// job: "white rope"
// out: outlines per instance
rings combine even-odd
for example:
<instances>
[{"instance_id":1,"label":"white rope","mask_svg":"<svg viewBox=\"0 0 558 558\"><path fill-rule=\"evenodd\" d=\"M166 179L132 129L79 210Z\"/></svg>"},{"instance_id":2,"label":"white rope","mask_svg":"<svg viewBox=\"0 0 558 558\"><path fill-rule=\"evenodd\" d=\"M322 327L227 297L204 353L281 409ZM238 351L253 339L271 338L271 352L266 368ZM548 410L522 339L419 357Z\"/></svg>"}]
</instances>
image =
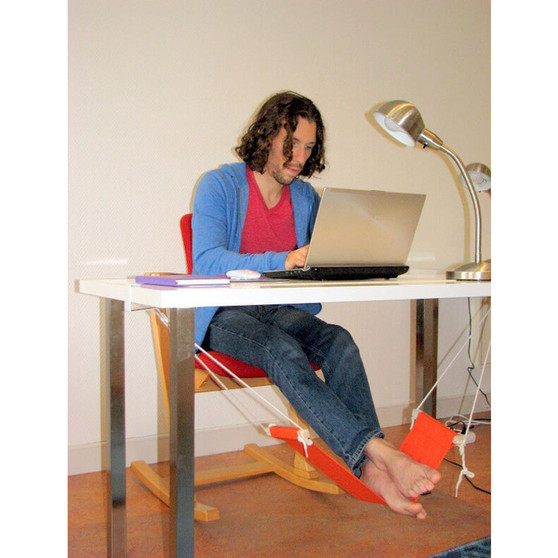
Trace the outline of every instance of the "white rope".
<instances>
[{"instance_id":1,"label":"white rope","mask_svg":"<svg viewBox=\"0 0 558 558\"><path fill-rule=\"evenodd\" d=\"M211 360L218 365L234 379L239 384L250 392L253 396L257 398L265 405L272 410L278 415L290 423L301 431L305 430L298 424L255 390L222 363L200 346L195 343L195 348L201 352ZM198 356L197 359L211 376L213 380L225 390L229 392L229 389L222 381L218 379L218 375L211 371L207 365ZM253 421L251 421L254 426L262 426Z\"/></svg>"},{"instance_id":2,"label":"white rope","mask_svg":"<svg viewBox=\"0 0 558 558\"><path fill-rule=\"evenodd\" d=\"M265 433L269 435L265 428L261 425L256 420L247 410L247 406L240 403L239 399L233 401L232 391L223 383L218 374L215 374L200 357L196 355L195 358L197 363L202 366L221 389L221 393L228 398L229 402L235 406L236 408L253 426L262 428Z\"/></svg>"},{"instance_id":3,"label":"white rope","mask_svg":"<svg viewBox=\"0 0 558 558\"><path fill-rule=\"evenodd\" d=\"M297 425L296 425L298 429L297 434L297 440L304 448L306 458L308 458L308 447L314 444L310 436L308 429L304 429ZM268 436L273 436L271 433L271 429L278 425L270 424L266 426L268 427L263 427Z\"/></svg>"},{"instance_id":4,"label":"white rope","mask_svg":"<svg viewBox=\"0 0 558 558\"><path fill-rule=\"evenodd\" d=\"M152 309L156 314L159 319L167 328L168 330L169 326L169 321L168 316L164 313L158 308L152 308Z\"/></svg>"},{"instance_id":5,"label":"white rope","mask_svg":"<svg viewBox=\"0 0 558 558\"><path fill-rule=\"evenodd\" d=\"M459 446L459 451L462 457L462 468L459 475L455 490L455 497L458 498L458 490L464 476L466 476L469 478L474 478L475 474L467 469L465 462L465 448L464 444Z\"/></svg>"},{"instance_id":6,"label":"white rope","mask_svg":"<svg viewBox=\"0 0 558 558\"><path fill-rule=\"evenodd\" d=\"M480 377L477 386L474 399L469 417L466 428L465 433L457 436L454 440L454 445L457 447L462 458L462 468L456 485L455 496L458 497L458 490L464 476L470 478L474 478L475 474L467 469L465 461L465 449L467 442L467 438L472 422L473 416L481 386L488 358L491 348L491 342L489 342Z\"/></svg>"},{"instance_id":7,"label":"white rope","mask_svg":"<svg viewBox=\"0 0 558 558\"><path fill-rule=\"evenodd\" d=\"M456 485L455 494L457 498L459 487L465 475L469 478L474 478L474 473L467 469L465 458L465 448L467 441L467 437L473 420L473 416L481 386L491 346L490 342L486 353L480 377L477 386L471 410L466 427L465 433L456 435L453 443L458 449L462 459L462 467ZM473 333L471 332L455 355L418 406L412 411L411 422L411 428L412 428L421 409L421 408L436 388L438 384L449 370L459 355L467 345L472 337ZM480 321L479 328L491 312L489 308Z\"/></svg>"},{"instance_id":8,"label":"white rope","mask_svg":"<svg viewBox=\"0 0 558 558\"><path fill-rule=\"evenodd\" d=\"M257 398L266 406L272 410L278 415L293 425L299 430L298 437L299 441L304 445L306 453L306 446L312 444L309 435L308 430L303 428L297 423L266 399L217 359L196 343L194 343L195 348L201 352L226 372L240 385L248 390L253 396ZM219 377L219 375L212 371L204 361L199 356L195 356L196 361L208 372L211 377L224 392L230 392L230 390ZM266 427L248 415L244 407L243 412L253 426L261 428L269 435L270 426ZM163 324L168 328L169 326L169 320L167 316L157 308L153 308L156 314Z\"/></svg>"},{"instance_id":9,"label":"white rope","mask_svg":"<svg viewBox=\"0 0 558 558\"><path fill-rule=\"evenodd\" d=\"M432 387L426 395L421 402L412 412L412 418L411 429L419 412L426 401L431 395L436 388L439 383L443 378L449 370L459 355L464 349L467 345L469 341L472 337L473 333L471 332L465 340L465 341L441 374L436 381ZM490 309L489 309L482 318L479 323L479 328L490 313Z\"/></svg>"},{"instance_id":10,"label":"white rope","mask_svg":"<svg viewBox=\"0 0 558 558\"><path fill-rule=\"evenodd\" d=\"M313 442L310 437L309 431L307 429L303 429L299 427L299 429L297 435L297 439L300 444L304 447L305 457L308 458L308 446L312 445L314 443Z\"/></svg>"}]
</instances>

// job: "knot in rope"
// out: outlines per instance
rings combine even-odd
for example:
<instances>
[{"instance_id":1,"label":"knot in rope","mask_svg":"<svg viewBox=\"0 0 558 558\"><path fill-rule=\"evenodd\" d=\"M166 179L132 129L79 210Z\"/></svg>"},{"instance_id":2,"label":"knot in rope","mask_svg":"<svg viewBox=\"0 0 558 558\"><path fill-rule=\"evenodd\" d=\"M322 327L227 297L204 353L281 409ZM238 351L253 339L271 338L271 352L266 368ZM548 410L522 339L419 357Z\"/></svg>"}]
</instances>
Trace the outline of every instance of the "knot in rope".
<instances>
[{"instance_id":1,"label":"knot in rope","mask_svg":"<svg viewBox=\"0 0 558 558\"><path fill-rule=\"evenodd\" d=\"M455 495L458 496L458 490L464 476L468 477L469 478L474 478L475 474L467 469L467 467L463 464L456 485Z\"/></svg>"},{"instance_id":2,"label":"knot in rope","mask_svg":"<svg viewBox=\"0 0 558 558\"><path fill-rule=\"evenodd\" d=\"M309 431L306 429L299 429L297 434L297 438L298 442L302 444L304 448L305 455L308 459L308 446L312 445L314 443L313 442L310 437Z\"/></svg>"}]
</instances>

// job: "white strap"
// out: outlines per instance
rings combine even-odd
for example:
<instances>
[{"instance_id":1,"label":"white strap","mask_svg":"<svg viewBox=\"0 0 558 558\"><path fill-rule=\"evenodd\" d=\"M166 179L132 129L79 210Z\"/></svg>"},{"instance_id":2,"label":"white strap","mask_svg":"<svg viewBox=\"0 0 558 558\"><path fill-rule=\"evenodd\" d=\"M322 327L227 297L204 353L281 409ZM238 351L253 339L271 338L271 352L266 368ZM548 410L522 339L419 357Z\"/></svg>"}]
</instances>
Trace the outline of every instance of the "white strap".
<instances>
[{"instance_id":1,"label":"white strap","mask_svg":"<svg viewBox=\"0 0 558 558\"><path fill-rule=\"evenodd\" d=\"M310 436L308 429L304 429L297 425L298 429L297 436L297 440L304 448L305 455L308 459L308 447L314 444ZM271 428L278 425L273 424L268 424L266 427L262 427L268 436L272 436L271 432Z\"/></svg>"},{"instance_id":2,"label":"white strap","mask_svg":"<svg viewBox=\"0 0 558 558\"><path fill-rule=\"evenodd\" d=\"M217 364L226 372L238 383L243 387L249 390L252 395L257 398L278 415L290 423L301 431L305 430L288 416L261 395L222 363L200 346L195 343L195 347L212 361ZM219 379L218 375L211 371L207 365L199 357L195 357L198 361L211 376L214 381L224 390L229 391L229 388ZM251 420L252 424L257 427L261 427L261 425L255 421Z\"/></svg>"},{"instance_id":3,"label":"white strap","mask_svg":"<svg viewBox=\"0 0 558 558\"><path fill-rule=\"evenodd\" d=\"M462 458L462 468L456 486L455 496L458 497L458 490L464 476L472 478L476 475L467 469L465 461L465 451L467 436L469 432L473 418L473 416L481 386L488 358L491 348L491 341L489 344L483 363L481 374L478 381L474 399L465 432L462 434L455 437L454 444L457 447Z\"/></svg>"},{"instance_id":4,"label":"white strap","mask_svg":"<svg viewBox=\"0 0 558 558\"><path fill-rule=\"evenodd\" d=\"M469 478L474 478L475 474L470 471L469 471L465 465L465 462L464 451L462 455L463 456L462 463L462 469L460 472L458 480L456 484L455 495L456 499L458 496L458 490L464 476L466 476Z\"/></svg>"},{"instance_id":5,"label":"white strap","mask_svg":"<svg viewBox=\"0 0 558 558\"><path fill-rule=\"evenodd\" d=\"M272 409L277 415L282 417L294 426L299 429L299 432L308 432L294 421L262 396L222 363L197 344L195 344L195 348L197 349L218 365L234 379L238 383L243 387L249 390L251 394L259 399L268 407ZM214 381L223 391L228 393L230 390L220 378L218 374L215 374L199 356L195 356L196 360L209 374ZM159 308L153 308L160 321L168 328L169 326L169 319ZM245 408L241 411L256 428L262 428L269 436L269 428L265 428L253 418L248 415Z\"/></svg>"},{"instance_id":6,"label":"white strap","mask_svg":"<svg viewBox=\"0 0 558 558\"><path fill-rule=\"evenodd\" d=\"M467 345L469 341L472 337L472 333L471 333L454 356L443 372L438 378L432 387L423 399L416 409L420 410L421 408L436 388L438 384L449 370L459 355ZM490 308L485 314L479 323L479 327L484 322L490 313Z\"/></svg>"},{"instance_id":7,"label":"white strap","mask_svg":"<svg viewBox=\"0 0 558 558\"><path fill-rule=\"evenodd\" d=\"M298 442L302 444L303 445L306 458L308 458L308 446L312 445L314 443L313 442L310 437L309 431L307 429L303 429L299 427L297 438Z\"/></svg>"}]
</instances>

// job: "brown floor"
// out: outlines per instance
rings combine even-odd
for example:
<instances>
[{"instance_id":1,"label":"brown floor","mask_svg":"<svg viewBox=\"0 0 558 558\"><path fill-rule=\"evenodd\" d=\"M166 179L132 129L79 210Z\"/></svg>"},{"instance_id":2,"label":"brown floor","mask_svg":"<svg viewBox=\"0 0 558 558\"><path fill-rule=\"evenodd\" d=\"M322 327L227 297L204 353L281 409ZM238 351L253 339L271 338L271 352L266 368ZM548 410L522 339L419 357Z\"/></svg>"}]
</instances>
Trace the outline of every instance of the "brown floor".
<instances>
[{"instance_id":1,"label":"brown floor","mask_svg":"<svg viewBox=\"0 0 558 558\"><path fill-rule=\"evenodd\" d=\"M325 495L298 488L272 474L200 488L195 492L199 501L217 507L221 517L215 522L195 524L195 556L218 556L222 558L345 558L349 556L392 558L422 558L489 535L491 531L491 496L474 489L465 479L461 484L457 500L454 494L460 468L445 461L440 468L443 478L436 491L421 498L429 516L424 522L396 515L385 506L364 503L346 495ZM69 514L68 555L73 558L106 556L106 521L104 473L69 476ZM153 496L128 469L127 477L128 557L169 557L168 538L168 508ZM490 452L491 444L490 425L478 425L473 429L477 440L466 448L467 469L475 473L474 484L490 492L491 476ZM247 459L243 451L196 459L196 467L202 469L242 462ZM408 426L386 428L387 439L398 445L407 432ZM283 444L270 449L279 456L288 458L292 450ZM455 462L462 463L458 451L452 448L447 457ZM167 464L158 464L157 468L163 473L168 469Z\"/></svg>"}]
</instances>

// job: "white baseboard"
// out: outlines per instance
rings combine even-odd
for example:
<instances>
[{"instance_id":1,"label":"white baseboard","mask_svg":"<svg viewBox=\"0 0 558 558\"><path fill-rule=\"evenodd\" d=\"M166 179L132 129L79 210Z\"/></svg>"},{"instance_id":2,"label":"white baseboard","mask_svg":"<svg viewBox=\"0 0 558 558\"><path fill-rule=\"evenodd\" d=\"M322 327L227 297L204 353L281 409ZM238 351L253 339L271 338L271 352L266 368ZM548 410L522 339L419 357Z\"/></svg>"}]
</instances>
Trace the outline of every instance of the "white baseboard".
<instances>
[{"instance_id":1,"label":"white baseboard","mask_svg":"<svg viewBox=\"0 0 558 558\"><path fill-rule=\"evenodd\" d=\"M278 441L260 432L252 424L244 424L195 430L195 456L200 456L241 450L247 443L256 443L263 446L273 445ZM168 433L163 435L126 439L126 455L127 467L132 461L141 460L151 463L167 461L169 457L169 447ZM73 475L100 471L106 469L106 444L101 442L69 447L68 460L68 474ZM459 414L469 414L474 399L472 395L464 398L437 398L437 416L443 418ZM380 424L384 427L395 426L409 423L412 409L409 405L377 408ZM487 411L489 408L484 399L477 399L476 412Z\"/></svg>"},{"instance_id":2,"label":"white baseboard","mask_svg":"<svg viewBox=\"0 0 558 558\"><path fill-rule=\"evenodd\" d=\"M216 428L200 429L195 432L195 457L241 450L246 444L256 443L263 447L279 443L277 440L257 431L253 425L235 425ZM130 466L131 462L138 460L154 463L168 461L169 457L169 437L167 433L162 435L137 438L128 438L126 442L126 467ZM100 471L107 468L106 455L106 443L102 442L70 447L68 458L68 475L74 475Z\"/></svg>"}]
</instances>

